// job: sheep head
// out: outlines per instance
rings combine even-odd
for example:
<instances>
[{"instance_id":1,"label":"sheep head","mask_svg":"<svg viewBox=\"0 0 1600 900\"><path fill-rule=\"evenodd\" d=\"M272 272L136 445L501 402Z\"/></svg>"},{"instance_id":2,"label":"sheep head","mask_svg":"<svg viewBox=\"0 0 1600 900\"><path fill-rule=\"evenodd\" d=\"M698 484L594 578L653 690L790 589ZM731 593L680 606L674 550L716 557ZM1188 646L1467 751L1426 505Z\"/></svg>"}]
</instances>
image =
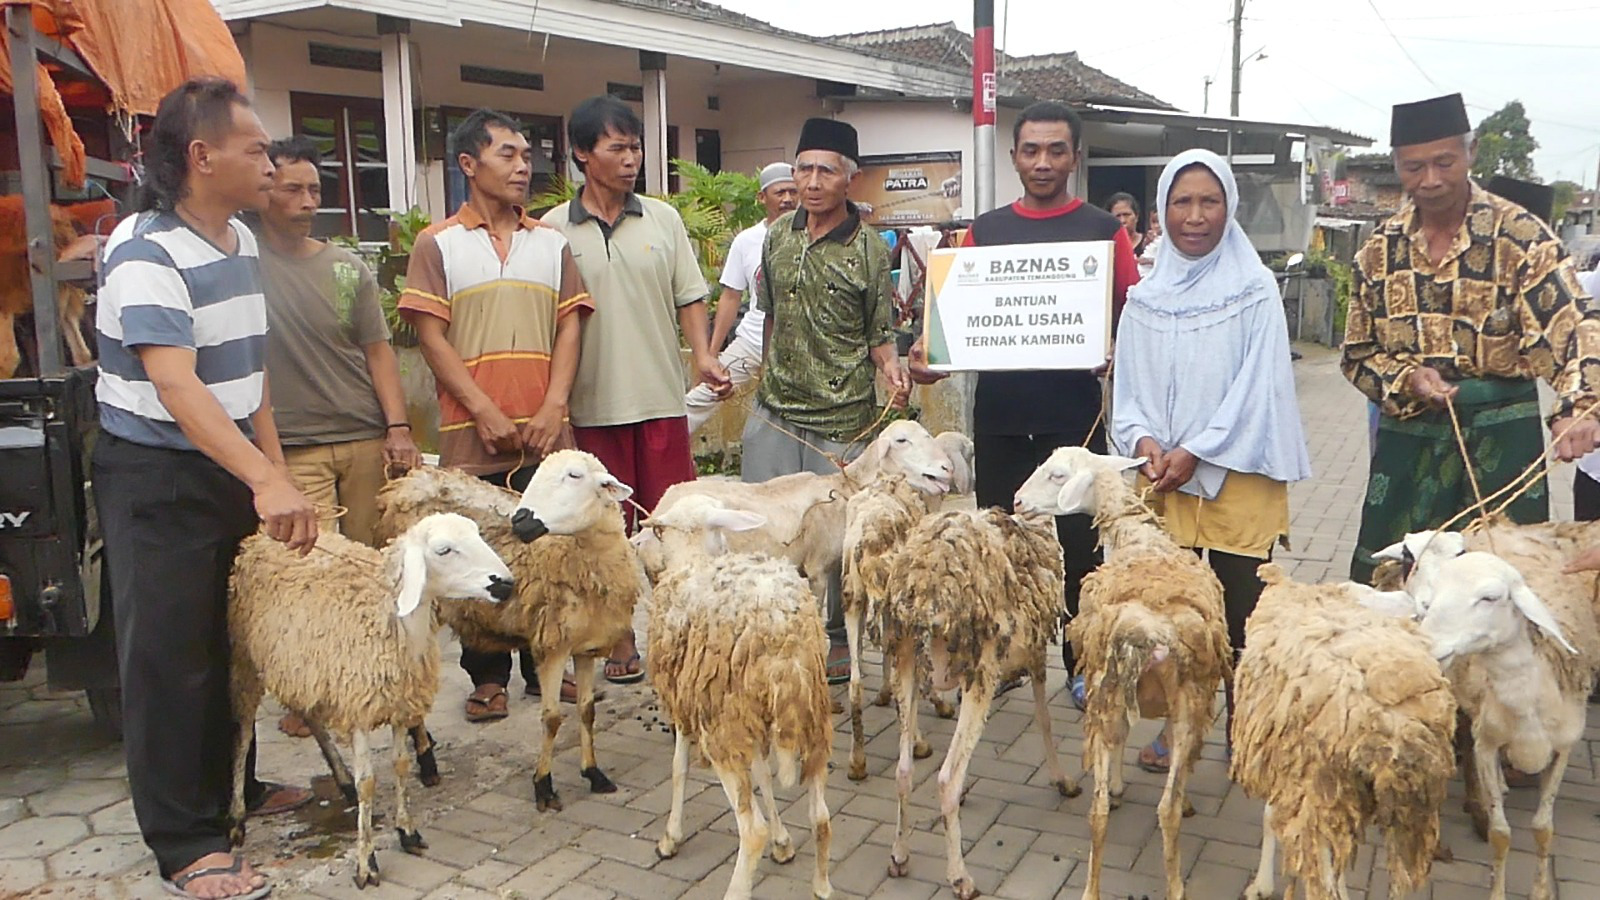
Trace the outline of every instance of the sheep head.
<instances>
[{"instance_id":1,"label":"sheep head","mask_svg":"<svg viewBox=\"0 0 1600 900\"><path fill-rule=\"evenodd\" d=\"M767 518L759 513L729 508L713 497L691 494L683 498L666 511L653 515L642 522L645 527L639 534L652 536L648 539L635 539L636 548L644 549L652 542L660 547L659 554L647 551L641 555L652 557L661 562L661 566L681 564L699 553L716 557L727 552L726 533L749 531L765 526Z\"/></svg>"},{"instance_id":2,"label":"sheep head","mask_svg":"<svg viewBox=\"0 0 1600 900\"><path fill-rule=\"evenodd\" d=\"M1081 447L1063 447L1056 450L1024 483L1015 495L1014 506L1020 512L1055 516L1096 512L1098 505L1095 495L1094 482L1097 475L1103 472L1121 472L1144 465L1145 460L1112 455L1100 455Z\"/></svg>"},{"instance_id":3,"label":"sheep head","mask_svg":"<svg viewBox=\"0 0 1600 900\"><path fill-rule=\"evenodd\" d=\"M959 431L945 431L935 436L934 440L945 453L952 466L952 475L950 493L961 495L971 493L973 488L973 467L975 448L973 440Z\"/></svg>"},{"instance_id":4,"label":"sheep head","mask_svg":"<svg viewBox=\"0 0 1600 900\"><path fill-rule=\"evenodd\" d=\"M588 453L576 450L561 450L549 455L541 462L512 515L513 533L524 542L530 542L545 534L570 535L580 533L598 525L614 523L619 530L622 526L620 503L631 496L633 490L610 474L597 458Z\"/></svg>"},{"instance_id":5,"label":"sheep head","mask_svg":"<svg viewBox=\"0 0 1600 900\"><path fill-rule=\"evenodd\" d=\"M415 611L425 598L467 599L499 602L510 598L514 586L513 575L503 561L482 538L476 523L464 516L452 513L435 513L422 518L396 540L391 575L398 586L397 613L402 619Z\"/></svg>"},{"instance_id":6,"label":"sheep head","mask_svg":"<svg viewBox=\"0 0 1600 900\"><path fill-rule=\"evenodd\" d=\"M928 494L941 495L950 491L955 479L955 466L943 446L919 422L900 420L889 424L858 458L847 467L846 471L859 486L879 476L903 475L914 488ZM954 446L947 438L947 445Z\"/></svg>"},{"instance_id":7,"label":"sheep head","mask_svg":"<svg viewBox=\"0 0 1600 900\"><path fill-rule=\"evenodd\" d=\"M1407 533L1402 540L1375 552L1372 557L1381 565L1386 562L1398 563L1400 570L1400 582L1402 586L1409 582L1414 574L1420 570L1427 572L1440 561L1462 555L1466 551L1464 534L1457 532L1426 531Z\"/></svg>"},{"instance_id":8,"label":"sheep head","mask_svg":"<svg viewBox=\"0 0 1600 900\"><path fill-rule=\"evenodd\" d=\"M1526 639L1528 623L1533 624L1571 653L1578 653L1562 633L1553 613L1527 585L1521 573L1507 561L1488 553L1476 551L1441 561L1425 580L1415 587L1419 603L1426 611L1421 621L1421 630L1432 641L1434 657L1443 665L1457 657L1486 652Z\"/></svg>"}]
</instances>

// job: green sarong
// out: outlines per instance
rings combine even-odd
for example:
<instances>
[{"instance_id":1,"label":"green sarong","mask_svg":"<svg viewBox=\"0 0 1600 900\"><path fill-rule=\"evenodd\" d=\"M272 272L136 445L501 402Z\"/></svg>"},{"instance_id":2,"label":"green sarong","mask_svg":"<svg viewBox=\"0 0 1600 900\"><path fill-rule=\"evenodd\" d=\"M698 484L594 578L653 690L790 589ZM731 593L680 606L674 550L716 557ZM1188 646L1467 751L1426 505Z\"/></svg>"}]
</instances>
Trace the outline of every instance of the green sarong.
<instances>
[{"instance_id":1,"label":"green sarong","mask_svg":"<svg viewBox=\"0 0 1600 900\"><path fill-rule=\"evenodd\" d=\"M1435 528L1476 502L1447 411L1440 408L1402 421L1383 415L1379 423L1357 546L1351 564L1351 579L1367 584L1375 564L1371 554L1401 540L1406 533ZM1470 379L1459 382L1454 405L1482 495L1487 498L1519 475L1545 452L1536 382L1530 380ZM1544 522L1549 518L1547 483L1542 479L1508 507L1504 513L1516 523ZM1469 515L1451 526L1452 531L1464 529L1475 517ZM1487 503L1491 510L1504 501L1503 497Z\"/></svg>"}]
</instances>

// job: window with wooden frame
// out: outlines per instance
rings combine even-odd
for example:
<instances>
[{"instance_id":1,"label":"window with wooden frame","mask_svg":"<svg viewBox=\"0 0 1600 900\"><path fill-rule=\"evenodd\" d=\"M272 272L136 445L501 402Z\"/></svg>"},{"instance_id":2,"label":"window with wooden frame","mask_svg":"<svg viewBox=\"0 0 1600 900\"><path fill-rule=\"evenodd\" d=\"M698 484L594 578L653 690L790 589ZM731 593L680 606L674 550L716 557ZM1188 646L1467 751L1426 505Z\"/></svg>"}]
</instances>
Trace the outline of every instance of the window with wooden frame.
<instances>
[{"instance_id":1,"label":"window with wooden frame","mask_svg":"<svg viewBox=\"0 0 1600 900\"><path fill-rule=\"evenodd\" d=\"M520 123L533 152L530 196L537 196L553 189L558 178L565 175L565 143L564 120L561 116L508 112L509 116ZM444 167L447 205L452 212L465 202L467 195L466 181L448 147L449 135L465 120L472 110L459 107L441 107L428 113L439 116L438 133L445 135Z\"/></svg>"},{"instance_id":2,"label":"window with wooden frame","mask_svg":"<svg viewBox=\"0 0 1600 900\"><path fill-rule=\"evenodd\" d=\"M387 171L385 127L381 100L294 92L290 98L294 132L312 138L322 155L322 201L312 230L315 237L353 235L363 242L381 242L389 239L389 223L384 211L390 208Z\"/></svg>"}]
</instances>

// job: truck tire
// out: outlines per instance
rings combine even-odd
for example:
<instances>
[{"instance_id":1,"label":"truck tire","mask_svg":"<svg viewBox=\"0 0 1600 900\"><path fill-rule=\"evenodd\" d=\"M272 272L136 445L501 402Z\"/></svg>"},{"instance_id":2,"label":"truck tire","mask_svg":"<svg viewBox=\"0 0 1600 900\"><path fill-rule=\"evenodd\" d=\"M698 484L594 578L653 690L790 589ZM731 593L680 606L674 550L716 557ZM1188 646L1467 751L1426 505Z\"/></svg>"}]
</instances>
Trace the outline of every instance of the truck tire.
<instances>
[{"instance_id":1,"label":"truck tire","mask_svg":"<svg viewBox=\"0 0 1600 900\"><path fill-rule=\"evenodd\" d=\"M97 728L105 738L112 741L121 742L123 734L122 699L120 685L106 687L88 688L85 693Z\"/></svg>"}]
</instances>

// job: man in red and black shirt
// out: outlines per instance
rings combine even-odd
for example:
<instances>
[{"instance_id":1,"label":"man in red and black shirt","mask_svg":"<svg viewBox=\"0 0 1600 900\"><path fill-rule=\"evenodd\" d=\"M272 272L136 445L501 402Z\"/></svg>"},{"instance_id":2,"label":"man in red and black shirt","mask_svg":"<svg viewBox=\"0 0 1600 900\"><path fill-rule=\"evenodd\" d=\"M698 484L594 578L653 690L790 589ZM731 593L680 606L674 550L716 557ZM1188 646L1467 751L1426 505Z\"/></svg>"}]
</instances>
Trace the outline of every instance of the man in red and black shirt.
<instances>
[{"instance_id":1,"label":"man in red and black shirt","mask_svg":"<svg viewBox=\"0 0 1600 900\"><path fill-rule=\"evenodd\" d=\"M1014 492L1057 447L1085 445L1098 453L1106 453L1100 382L1101 371L1068 370L983 372L978 375L974 407L976 500L980 507L996 506L1011 511ZM1054 102L1039 102L1024 109L1015 125L1011 159L1026 192L1020 200L979 216L965 235L963 246L1113 240L1113 316L1119 315L1129 287L1138 282L1138 267L1126 229L1108 213L1070 195L1068 181L1078 164L1083 123L1072 109ZM1064 550L1067 609L1076 614L1081 579L1099 563L1090 517L1081 515L1058 518L1058 533ZM946 376L928 369L920 342L911 351L912 378L928 385ZM1072 664L1069 646L1065 652L1069 670Z\"/></svg>"}]
</instances>

